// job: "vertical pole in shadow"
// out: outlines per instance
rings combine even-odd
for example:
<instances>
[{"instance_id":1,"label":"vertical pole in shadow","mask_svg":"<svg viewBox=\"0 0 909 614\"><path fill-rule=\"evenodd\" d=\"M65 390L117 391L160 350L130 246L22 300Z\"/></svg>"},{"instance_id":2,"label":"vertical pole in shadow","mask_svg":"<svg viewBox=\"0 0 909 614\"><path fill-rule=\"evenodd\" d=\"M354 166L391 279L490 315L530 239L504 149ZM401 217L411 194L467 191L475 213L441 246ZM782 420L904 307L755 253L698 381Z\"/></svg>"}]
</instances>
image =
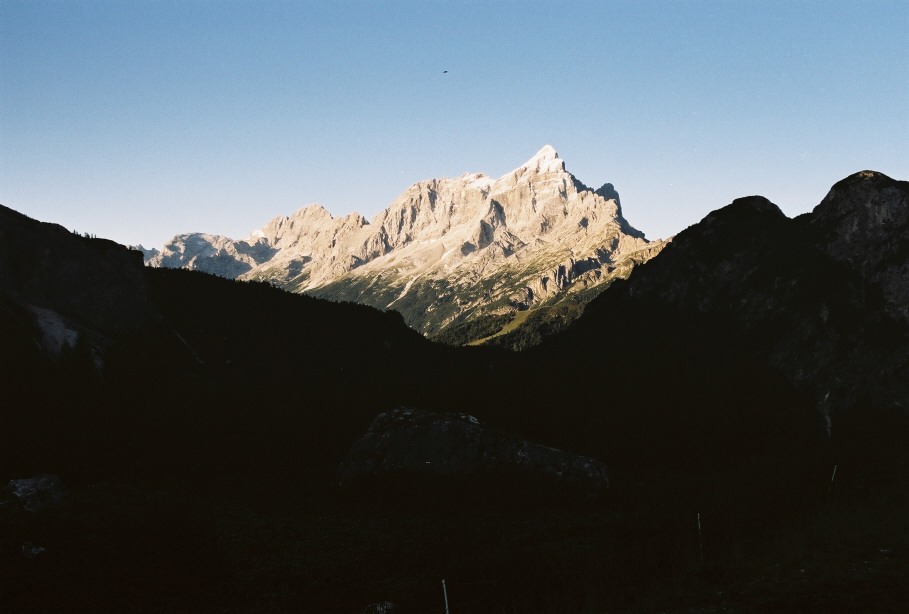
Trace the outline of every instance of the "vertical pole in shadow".
<instances>
[{"instance_id":1,"label":"vertical pole in shadow","mask_svg":"<svg viewBox=\"0 0 909 614\"><path fill-rule=\"evenodd\" d=\"M834 465L833 471L828 489L828 497L830 496L834 483L838 465Z\"/></svg>"}]
</instances>

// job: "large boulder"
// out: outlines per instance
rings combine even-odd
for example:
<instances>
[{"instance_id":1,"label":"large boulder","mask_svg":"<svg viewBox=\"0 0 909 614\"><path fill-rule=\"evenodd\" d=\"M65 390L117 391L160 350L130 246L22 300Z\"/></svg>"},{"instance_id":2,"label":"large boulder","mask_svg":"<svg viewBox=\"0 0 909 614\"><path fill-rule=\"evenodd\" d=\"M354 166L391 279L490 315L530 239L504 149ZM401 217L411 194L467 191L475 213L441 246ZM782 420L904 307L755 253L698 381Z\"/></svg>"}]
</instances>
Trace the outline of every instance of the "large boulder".
<instances>
[{"instance_id":1,"label":"large boulder","mask_svg":"<svg viewBox=\"0 0 909 614\"><path fill-rule=\"evenodd\" d=\"M490 475L513 475L528 479L551 480L595 489L608 487L607 469L600 461L531 442L521 438L486 430L475 417L461 413L436 413L407 408L397 408L377 416L367 431L352 447L339 469L341 486L369 477L412 476L464 477Z\"/></svg>"}]
</instances>

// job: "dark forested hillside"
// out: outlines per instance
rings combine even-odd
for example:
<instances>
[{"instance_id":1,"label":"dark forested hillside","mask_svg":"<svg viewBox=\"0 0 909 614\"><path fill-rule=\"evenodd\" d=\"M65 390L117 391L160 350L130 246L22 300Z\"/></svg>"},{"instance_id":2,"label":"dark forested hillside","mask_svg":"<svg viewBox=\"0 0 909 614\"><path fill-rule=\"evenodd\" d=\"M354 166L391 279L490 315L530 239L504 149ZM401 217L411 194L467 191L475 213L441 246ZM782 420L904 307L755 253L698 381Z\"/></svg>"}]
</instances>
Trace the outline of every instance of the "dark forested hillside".
<instances>
[{"instance_id":1,"label":"dark forested hillside","mask_svg":"<svg viewBox=\"0 0 909 614\"><path fill-rule=\"evenodd\" d=\"M909 596L902 580L909 568L907 416L906 183L863 172L839 183L812 214L790 220L764 198L739 199L677 236L661 254L599 296L570 327L526 352L442 346L409 330L397 313L289 294L263 283L242 283L184 270L144 269L138 255L110 242L86 238L0 208L0 386L0 475L1 563L0 603L14 611L380 611L387 600L402 612L442 611L440 580L445 577L458 611L898 611ZM340 487L338 467L380 412L411 406L436 430L429 436L402 420L395 432L371 431L373 439L411 443L400 464ZM608 489L591 489L565 478L600 461L608 468ZM459 473L477 454L478 442L515 462ZM358 442L366 468L380 450ZM426 441L445 447L419 458Z\"/></svg>"}]
</instances>

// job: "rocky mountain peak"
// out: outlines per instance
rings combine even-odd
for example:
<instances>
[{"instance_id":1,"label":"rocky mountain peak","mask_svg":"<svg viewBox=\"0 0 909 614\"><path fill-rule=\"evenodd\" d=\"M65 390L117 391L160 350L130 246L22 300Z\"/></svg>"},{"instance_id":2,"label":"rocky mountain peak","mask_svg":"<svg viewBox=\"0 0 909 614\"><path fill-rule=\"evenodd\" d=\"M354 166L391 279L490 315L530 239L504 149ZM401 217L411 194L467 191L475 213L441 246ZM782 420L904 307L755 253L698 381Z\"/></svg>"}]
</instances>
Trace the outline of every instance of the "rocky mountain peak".
<instances>
[{"instance_id":1,"label":"rocky mountain peak","mask_svg":"<svg viewBox=\"0 0 909 614\"><path fill-rule=\"evenodd\" d=\"M514 172L519 173L529 171L533 173L553 173L561 171L565 171L564 161L559 156L555 149L550 145L544 145L536 154Z\"/></svg>"},{"instance_id":2,"label":"rocky mountain peak","mask_svg":"<svg viewBox=\"0 0 909 614\"><path fill-rule=\"evenodd\" d=\"M850 214L855 215L864 212L878 211L879 215L872 215L879 223L890 217L904 218L909 212L909 205L905 201L906 182L895 180L880 172L865 170L849 176L835 184L824 199L812 213L817 217L827 219Z\"/></svg>"},{"instance_id":3,"label":"rocky mountain peak","mask_svg":"<svg viewBox=\"0 0 909 614\"><path fill-rule=\"evenodd\" d=\"M359 213L336 219L320 205L311 205L291 215L277 217L245 242L232 242L200 235L197 240L181 239L150 259L150 265L199 269L229 277L267 280L294 291L400 310L410 325L429 335L479 314L505 316L627 275L633 266L657 253L663 244L650 244L621 217L616 189L609 183L595 193L570 174L554 148L547 144L523 165L497 179L481 173L468 173L456 178L429 179L412 185L368 223Z\"/></svg>"},{"instance_id":4,"label":"rocky mountain peak","mask_svg":"<svg viewBox=\"0 0 909 614\"><path fill-rule=\"evenodd\" d=\"M909 323L909 265L905 257L909 244L909 182L895 180L880 172L866 170L854 174L835 184L821 203L808 215L802 216L816 241L822 244L829 256L853 269L874 285L875 293L879 293L890 316Z\"/></svg>"}]
</instances>

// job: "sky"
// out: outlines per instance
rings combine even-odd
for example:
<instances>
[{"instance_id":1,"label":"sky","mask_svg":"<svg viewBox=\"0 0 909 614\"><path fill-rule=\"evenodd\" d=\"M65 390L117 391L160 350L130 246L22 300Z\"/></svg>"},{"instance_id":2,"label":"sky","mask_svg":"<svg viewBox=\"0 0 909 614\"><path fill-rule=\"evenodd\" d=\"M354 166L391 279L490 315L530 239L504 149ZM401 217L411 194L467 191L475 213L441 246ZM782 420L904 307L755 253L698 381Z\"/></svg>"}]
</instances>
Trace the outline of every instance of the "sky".
<instances>
[{"instance_id":1,"label":"sky","mask_svg":"<svg viewBox=\"0 0 909 614\"><path fill-rule=\"evenodd\" d=\"M339 217L357 211L370 219L416 181L482 171L497 178L522 164L544 145L551 144L578 180L595 188L609 181L620 192L625 218L651 238L667 238L742 195L764 194L791 216L813 209L837 180L867 168L909 181L909 1L597 1L406 1L0 0L0 203L37 219L128 244L160 247L175 234L200 231L242 239L274 217L317 202Z\"/></svg>"}]
</instances>

